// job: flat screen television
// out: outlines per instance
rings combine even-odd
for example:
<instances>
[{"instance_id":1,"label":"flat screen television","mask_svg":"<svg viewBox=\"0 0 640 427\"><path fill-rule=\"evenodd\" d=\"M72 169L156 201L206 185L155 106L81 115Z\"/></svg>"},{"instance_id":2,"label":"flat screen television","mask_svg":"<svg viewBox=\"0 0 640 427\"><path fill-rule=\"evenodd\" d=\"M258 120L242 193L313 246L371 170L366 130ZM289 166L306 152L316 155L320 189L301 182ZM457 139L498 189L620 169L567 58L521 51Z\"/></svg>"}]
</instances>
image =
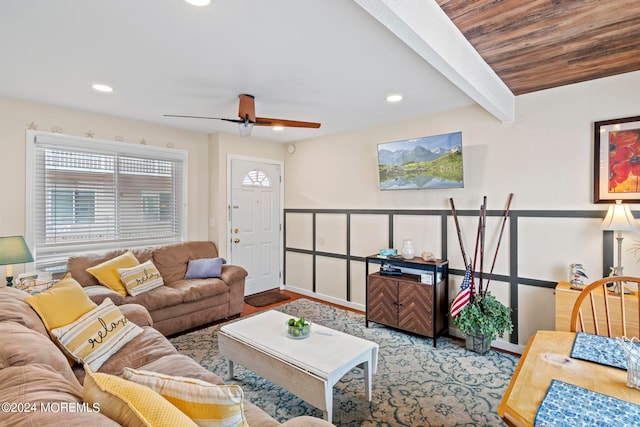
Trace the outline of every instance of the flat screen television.
<instances>
[{"instance_id":1,"label":"flat screen television","mask_svg":"<svg viewBox=\"0 0 640 427\"><path fill-rule=\"evenodd\" d=\"M378 157L379 181L381 190L426 189L463 188L463 172L462 139L461 132L455 132L446 134L397 141L378 144Z\"/></svg>"}]
</instances>

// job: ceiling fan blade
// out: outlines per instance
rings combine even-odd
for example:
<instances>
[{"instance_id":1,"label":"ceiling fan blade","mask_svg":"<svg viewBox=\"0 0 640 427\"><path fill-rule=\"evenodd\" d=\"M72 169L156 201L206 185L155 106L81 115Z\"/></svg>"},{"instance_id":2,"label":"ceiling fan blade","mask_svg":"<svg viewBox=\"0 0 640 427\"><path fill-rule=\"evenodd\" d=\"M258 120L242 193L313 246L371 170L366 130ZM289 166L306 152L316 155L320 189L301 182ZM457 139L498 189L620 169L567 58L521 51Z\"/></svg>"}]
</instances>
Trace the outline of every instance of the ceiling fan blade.
<instances>
[{"instance_id":1,"label":"ceiling fan blade","mask_svg":"<svg viewBox=\"0 0 640 427\"><path fill-rule=\"evenodd\" d=\"M284 119L255 117L255 96L247 94L239 94L239 108L238 113L239 119L230 119L214 117L209 117L186 115L171 115L165 114L164 117L172 117L221 120L240 124L240 132L242 136L250 136L253 125L262 126L278 126L289 127L312 128L318 128L322 125L320 123L288 120Z\"/></svg>"},{"instance_id":2,"label":"ceiling fan blade","mask_svg":"<svg viewBox=\"0 0 640 427\"><path fill-rule=\"evenodd\" d=\"M237 119L232 119L213 117L194 116L188 115L175 115L165 114L164 117L171 117L186 118L205 119L220 120L232 122L237 123L242 123L245 121Z\"/></svg>"},{"instance_id":3,"label":"ceiling fan blade","mask_svg":"<svg viewBox=\"0 0 640 427\"><path fill-rule=\"evenodd\" d=\"M267 118L257 117L254 125L261 126L276 126L293 127L314 128L318 128L322 125L320 123L299 121L271 118Z\"/></svg>"},{"instance_id":4,"label":"ceiling fan blade","mask_svg":"<svg viewBox=\"0 0 640 427\"><path fill-rule=\"evenodd\" d=\"M254 96L246 94L240 94L239 97L239 106L238 115L243 121L248 119L251 123L256 121L255 112L255 100Z\"/></svg>"}]
</instances>

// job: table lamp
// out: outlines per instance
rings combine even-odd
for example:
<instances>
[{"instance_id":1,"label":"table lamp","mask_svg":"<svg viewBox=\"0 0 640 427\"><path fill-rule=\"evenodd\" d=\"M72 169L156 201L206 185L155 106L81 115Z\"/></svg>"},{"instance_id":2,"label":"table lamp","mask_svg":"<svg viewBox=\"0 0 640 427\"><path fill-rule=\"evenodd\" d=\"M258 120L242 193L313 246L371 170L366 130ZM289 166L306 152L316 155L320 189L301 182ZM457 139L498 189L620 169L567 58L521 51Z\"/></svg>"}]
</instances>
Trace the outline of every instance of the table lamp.
<instances>
[{"instance_id":1,"label":"table lamp","mask_svg":"<svg viewBox=\"0 0 640 427\"><path fill-rule=\"evenodd\" d=\"M0 265L6 265L6 274L7 286L12 286L13 277L12 268L12 264L21 264L31 262L34 260L32 255L23 237L21 236L11 236L7 237L0 237Z\"/></svg>"},{"instance_id":2,"label":"table lamp","mask_svg":"<svg viewBox=\"0 0 640 427\"><path fill-rule=\"evenodd\" d=\"M616 238L618 244L617 253L617 266L612 267L614 277L615 276L623 276L623 268L621 264L622 244L623 239L622 232L625 231L638 230L638 225L629 208L626 204L623 205L621 200L616 200L616 204L610 206L601 226L601 229L611 231L617 231Z\"/></svg>"}]
</instances>

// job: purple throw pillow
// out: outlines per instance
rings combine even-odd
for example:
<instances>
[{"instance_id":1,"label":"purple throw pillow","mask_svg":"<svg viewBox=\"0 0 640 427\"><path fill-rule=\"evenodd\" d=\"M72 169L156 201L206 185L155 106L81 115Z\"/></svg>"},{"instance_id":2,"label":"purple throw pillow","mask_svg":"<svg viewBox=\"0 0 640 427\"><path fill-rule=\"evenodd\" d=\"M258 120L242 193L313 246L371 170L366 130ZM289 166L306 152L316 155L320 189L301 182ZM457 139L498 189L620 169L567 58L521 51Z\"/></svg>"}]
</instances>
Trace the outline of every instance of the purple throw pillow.
<instances>
[{"instance_id":1,"label":"purple throw pillow","mask_svg":"<svg viewBox=\"0 0 640 427\"><path fill-rule=\"evenodd\" d=\"M184 278L187 279L192 279L215 278L220 277L222 265L227 263L223 258L218 257L216 258L207 258L190 260L188 264L188 268Z\"/></svg>"}]
</instances>

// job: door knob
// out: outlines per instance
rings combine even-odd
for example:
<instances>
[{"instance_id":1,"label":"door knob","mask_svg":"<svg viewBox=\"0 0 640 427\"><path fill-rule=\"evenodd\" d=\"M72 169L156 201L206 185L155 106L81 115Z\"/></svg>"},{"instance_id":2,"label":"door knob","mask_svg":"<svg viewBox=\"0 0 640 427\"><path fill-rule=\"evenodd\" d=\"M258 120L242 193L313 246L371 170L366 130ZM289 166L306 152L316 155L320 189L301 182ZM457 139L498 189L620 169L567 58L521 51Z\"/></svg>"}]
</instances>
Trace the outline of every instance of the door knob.
<instances>
[{"instance_id":1,"label":"door knob","mask_svg":"<svg viewBox=\"0 0 640 427\"><path fill-rule=\"evenodd\" d=\"M234 243L239 243L240 241L240 239L238 238L234 238Z\"/></svg>"}]
</instances>

